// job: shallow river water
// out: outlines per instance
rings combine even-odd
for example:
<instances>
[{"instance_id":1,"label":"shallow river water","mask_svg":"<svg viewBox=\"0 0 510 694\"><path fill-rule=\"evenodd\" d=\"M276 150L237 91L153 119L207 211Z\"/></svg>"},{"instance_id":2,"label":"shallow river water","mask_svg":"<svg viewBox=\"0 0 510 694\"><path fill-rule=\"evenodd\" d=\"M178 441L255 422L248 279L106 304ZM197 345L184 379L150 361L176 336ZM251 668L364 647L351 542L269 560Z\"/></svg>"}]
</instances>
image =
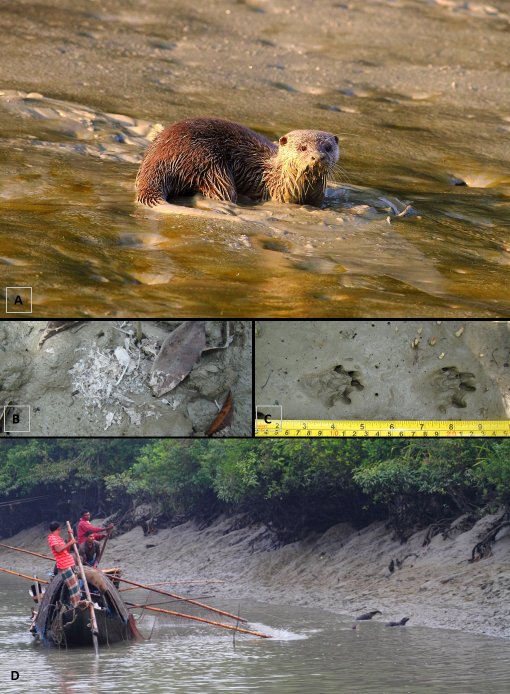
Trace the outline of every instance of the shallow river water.
<instances>
[{"instance_id":1,"label":"shallow river water","mask_svg":"<svg viewBox=\"0 0 510 694\"><path fill-rule=\"evenodd\" d=\"M510 20L505 2L483 5L445 0L370 0L366 2L293 2L218 0L193 7L188 3L157 0L33 2L24 0L0 5L4 47L0 61L0 286L33 286L35 316L339 316L507 316L510 306L510 138L510 82L507 43ZM323 211L282 205L211 206L200 216L150 211L134 202L134 177L144 149L158 127L186 116L212 114L237 120L274 138L299 127L329 130L340 135L342 168ZM411 202L411 214L398 216Z\"/></svg>"},{"instance_id":2,"label":"shallow river water","mask_svg":"<svg viewBox=\"0 0 510 694\"><path fill-rule=\"evenodd\" d=\"M254 627L272 635L270 641L237 637L235 642L226 632L167 618L144 617L139 624L140 631L151 640L101 649L99 660L88 650L64 651L33 646L28 629L30 604L22 580L0 578L0 635L2 691L74 694L80 692L114 692L118 694L150 692L196 694L219 692L278 692L282 694L313 692L328 694L344 693L445 694L497 694L509 691L508 640L444 630L434 630L422 627L386 628L380 623L363 623L354 631L351 620L320 610L253 603L249 598L242 602L242 612L251 618ZM19 680L10 683L11 669L19 672ZM223 607L237 611L238 606L221 603Z\"/></svg>"}]
</instances>

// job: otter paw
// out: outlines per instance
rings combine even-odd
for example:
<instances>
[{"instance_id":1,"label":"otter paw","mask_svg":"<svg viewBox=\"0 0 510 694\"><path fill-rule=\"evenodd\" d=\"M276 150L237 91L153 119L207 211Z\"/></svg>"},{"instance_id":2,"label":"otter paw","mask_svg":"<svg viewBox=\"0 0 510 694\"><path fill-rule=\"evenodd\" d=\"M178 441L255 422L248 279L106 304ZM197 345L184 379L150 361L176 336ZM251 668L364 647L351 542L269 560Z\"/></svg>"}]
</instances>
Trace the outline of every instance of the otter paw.
<instances>
[{"instance_id":1,"label":"otter paw","mask_svg":"<svg viewBox=\"0 0 510 694\"><path fill-rule=\"evenodd\" d=\"M444 412L447 406L453 406L457 408L467 408L467 403L466 398L470 392L476 391L476 387L475 383L476 379L475 374L468 372L463 372L453 366L442 368L433 375L434 385L441 395L440 409Z\"/></svg>"},{"instance_id":2,"label":"otter paw","mask_svg":"<svg viewBox=\"0 0 510 694\"><path fill-rule=\"evenodd\" d=\"M349 370L340 364L323 371L305 375L299 380L305 391L317 398L327 407L332 407L338 400L349 405L352 401L351 396L354 392L363 390L364 386L361 380L361 372L357 370Z\"/></svg>"}]
</instances>

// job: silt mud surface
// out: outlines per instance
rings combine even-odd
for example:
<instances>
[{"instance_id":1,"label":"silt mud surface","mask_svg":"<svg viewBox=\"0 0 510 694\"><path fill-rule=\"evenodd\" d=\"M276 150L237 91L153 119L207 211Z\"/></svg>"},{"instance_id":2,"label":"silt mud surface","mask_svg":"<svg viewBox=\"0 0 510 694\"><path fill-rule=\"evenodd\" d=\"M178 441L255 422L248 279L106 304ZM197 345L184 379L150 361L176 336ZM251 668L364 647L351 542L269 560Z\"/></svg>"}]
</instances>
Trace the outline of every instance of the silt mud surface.
<instances>
[{"instance_id":1,"label":"silt mud surface","mask_svg":"<svg viewBox=\"0 0 510 694\"><path fill-rule=\"evenodd\" d=\"M264 411L263 405L282 405L284 418L403 420L416 419L439 420L497 420L510 418L510 334L508 321L426 321L257 321L255 348L256 361L255 402Z\"/></svg>"},{"instance_id":2,"label":"silt mud surface","mask_svg":"<svg viewBox=\"0 0 510 694\"><path fill-rule=\"evenodd\" d=\"M509 146L510 113L507 44L509 16L505 3L422 2L411 0L308 4L265 1L234 4L223 0L194 7L186 3L64 0L56 6L23 1L2 3L0 16L4 30L0 91L0 204L1 210L0 261L4 286L34 286L34 316L165 316L183 317L256 316L506 316L510 307ZM293 129L316 128L340 135L341 167L324 210L272 204L229 206L205 204L204 215L159 214L134 203L134 177L145 146L161 126L184 117L206 114L232 118L274 139ZM414 214L398 216L410 203Z\"/></svg>"},{"instance_id":3,"label":"silt mud surface","mask_svg":"<svg viewBox=\"0 0 510 694\"><path fill-rule=\"evenodd\" d=\"M3 435L62 436L204 436L219 415L229 397L232 405L221 419L225 425L214 432L219 436L247 436L251 435L252 407L251 323L240 321L198 321L185 324L179 321L140 321L141 339L136 340L136 323L118 320L77 322L63 331L52 334L44 341L46 321L6 321L0 327L0 407L10 406L2 423ZM193 351L193 344L183 346L192 359L177 359L182 350L178 344L170 344L165 353L168 357L161 362L164 342L178 331L195 326L203 333L204 347ZM158 385L165 374L176 373L182 379L174 384L170 379L165 389ZM11 415L18 411L15 405L22 406L20 426L15 426ZM26 406L30 407L30 434L16 434L26 430ZM200 332L196 331L190 335L195 340L200 338Z\"/></svg>"}]
</instances>

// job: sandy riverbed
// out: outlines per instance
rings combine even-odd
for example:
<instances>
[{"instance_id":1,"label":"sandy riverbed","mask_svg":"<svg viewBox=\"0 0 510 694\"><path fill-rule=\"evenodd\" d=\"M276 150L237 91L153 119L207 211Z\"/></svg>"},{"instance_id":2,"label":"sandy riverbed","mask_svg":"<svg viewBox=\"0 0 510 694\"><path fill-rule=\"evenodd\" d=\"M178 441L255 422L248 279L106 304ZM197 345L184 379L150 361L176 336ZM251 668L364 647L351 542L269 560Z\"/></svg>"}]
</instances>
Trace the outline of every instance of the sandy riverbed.
<instances>
[{"instance_id":1,"label":"sandy riverbed","mask_svg":"<svg viewBox=\"0 0 510 694\"><path fill-rule=\"evenodd\" d=\"M264 405L282 405L284 419L308 418L343 419L507 419L510 415L510 333L507 321L367 321L293 321L259 322L256 334L256 403L264 412Z\"/></svg>"},{"instance_id":2,"label":"sandy riverbed","mask_svg":"<svg viewBox=\"0 0 510 694\"><path fill-rule=\"evenodd\" d=\"M144 582L168 580L224 580L222 584L207 587L208 595L214 595L219 605L223 598L241 598L248 598L276 604L315 606L353 617L362 612L378 608L383 614L375 618L384 622L409 616L409 624L448 628L510 638L510 529L501 532L493 548L492 556L474 563L469 562L473 545L482 538L496 517L486 516L470 529L463 531L461 522L454 522L445 540L440 533L426 546L422 547L425 531L419 531L404 544L392 539L383 522L375 523L359 531L346 524L339 524L320 534L311 534L306 539L272 550L274 539L266 528L258 524L241 527L238 518L221 518L203 530L191 521L144 538L141 528L137 527L109 542L105 556L105 565L122 565L125 577ZM43 575L48 565L44 561L6 550L0 550L1 566ZM45 544L46 528L40 524L3 541L19 547L47 552ZM402 566L391 572L389 567L392 560ZM194 587L192 593L198 596L203 588ZM178 591L186 592L186 586L179 585Z\"/></svg>"}]
</instances>

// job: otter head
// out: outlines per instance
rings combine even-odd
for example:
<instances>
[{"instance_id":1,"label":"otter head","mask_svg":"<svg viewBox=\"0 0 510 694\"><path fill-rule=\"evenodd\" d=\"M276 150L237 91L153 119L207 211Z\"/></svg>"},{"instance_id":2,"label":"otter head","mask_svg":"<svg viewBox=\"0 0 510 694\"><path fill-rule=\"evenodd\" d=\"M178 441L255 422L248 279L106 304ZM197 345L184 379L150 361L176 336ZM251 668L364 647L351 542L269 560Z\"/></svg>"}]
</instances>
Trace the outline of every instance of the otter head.
<instances>
[{"instance_id":1,"label":"otter head","mask_svg":"<svg viewBox=\"0 0 510 694\"><path fill-rule=\"evenodd\" d=\"M279 138L279 156L284 159L292 159L300 173L308 171L323 175L331 172L339 157L339 141L337 136L328 132L308 130L295 130Z\"/></svg>"}]
</instances>

